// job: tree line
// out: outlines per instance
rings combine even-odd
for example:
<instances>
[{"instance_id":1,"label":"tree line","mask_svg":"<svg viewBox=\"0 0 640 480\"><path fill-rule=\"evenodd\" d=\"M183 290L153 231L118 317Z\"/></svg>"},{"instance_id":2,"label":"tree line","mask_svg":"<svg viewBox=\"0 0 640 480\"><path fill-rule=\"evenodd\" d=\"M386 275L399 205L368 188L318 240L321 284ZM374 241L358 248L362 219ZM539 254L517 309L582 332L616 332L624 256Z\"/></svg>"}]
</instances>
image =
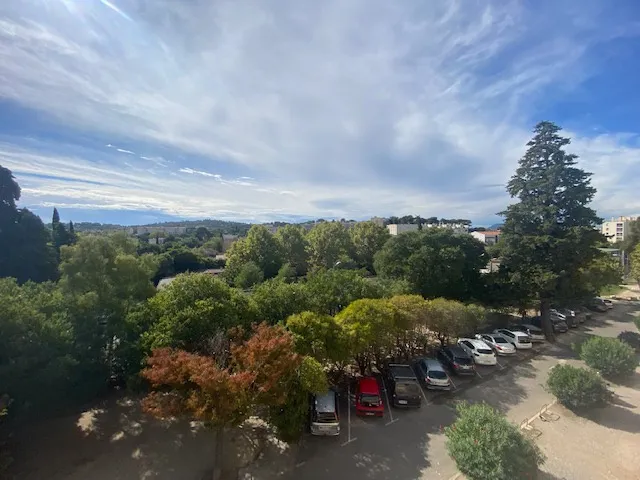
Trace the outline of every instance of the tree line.
<instances>
[{"instance_id":1,"label":"tree line","mask_svg":"<svg viewBox=\"0 0 640 480\"><path fill-rule=\"evenodd\" d=\"M364 371L391 356L408 356L480 328L487 320L486 309L540 308L546 333L552 337L548 315L550 304L579 300L620 279L620 271L614 260L597 250L605 240L596 230L599 220L589 205L595 193L588 174L576 167L576 157L564 151L569 142L555 125L545 121L535 126L534 135L507 189L517 201L506 209L503 234L493 253L502 260L498 272L480 274L489 258L484 245L470 236L434 227L391 237L384 227L364 221L347 230L340 222L321 222L308 232L288 224L272 235L264 226L255 225L229 250L223 279L203 273L184 273L158 292L153 283L168 253L121 233L106 235L76 234L70 226L56 227L57 238L29 210L16 208L21 191L8 170L2 169L2 200L0 216L0 293L0 385L11 400L10 415L31 417L53 407L65 407L95 397L113 385L150 392L148 410L157 413L178 412L206 419L224 430L258 409L265 411L284 437L294 439L307 412L308 394L327 386L326 370L340 372L350 363ZM216 236L196 230L192 247L182 243L179 248L202 248ZM232 407L217 401L232 393L236 395ZM45 401L41 393L45 387L49 393Z\"/></svg>"}]
</instances>

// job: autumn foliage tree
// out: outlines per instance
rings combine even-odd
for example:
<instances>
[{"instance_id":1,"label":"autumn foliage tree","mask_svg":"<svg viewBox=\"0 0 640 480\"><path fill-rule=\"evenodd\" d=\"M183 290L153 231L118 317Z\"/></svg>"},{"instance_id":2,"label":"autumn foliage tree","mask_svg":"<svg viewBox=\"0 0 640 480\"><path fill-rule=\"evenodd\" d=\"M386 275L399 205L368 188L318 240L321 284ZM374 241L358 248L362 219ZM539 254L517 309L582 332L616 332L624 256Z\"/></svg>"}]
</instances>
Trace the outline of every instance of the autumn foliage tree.
<instances>
[{"instance_id":1,"label":"autumn foliage tree","mask_svg":"<svg viewBox=\"0 0 640 480\"><path fill-rule=\"evenodd\" d=\"M289 381L302 363L303 357L295 353L293 337L282 326L269 326L264 323L253 327L252 335L246 340L236 338L230 342L228 351L221 351L217 356L207 356L169 348L155 349L148 360L148 367L141 372L142 376L149 381L154 390L144 399L143 406L147 412L159 417L186 417L204 421L216 430L216 470L222 474L227 467L221 462L225 428L239 425L253 413L256 407L276 407L285 403L289 386Z\"/></svg>"}]
</instances>

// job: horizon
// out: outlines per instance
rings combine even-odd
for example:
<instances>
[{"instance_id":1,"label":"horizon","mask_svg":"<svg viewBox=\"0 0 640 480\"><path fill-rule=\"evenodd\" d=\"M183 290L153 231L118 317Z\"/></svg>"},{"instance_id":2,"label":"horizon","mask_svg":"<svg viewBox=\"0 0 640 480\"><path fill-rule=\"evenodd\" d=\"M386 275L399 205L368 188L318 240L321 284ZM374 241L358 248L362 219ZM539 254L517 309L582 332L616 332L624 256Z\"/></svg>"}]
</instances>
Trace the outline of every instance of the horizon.
<instances>
[{"instance_id":1,"label":"horizon","mask_svg":"<svg viewBox=\"0 0 640 480\"><path fill-rule=\"evenodd\" d=\"M131 0L27 0L0 4L0 127L0 165L10 169L22 188L21 204L49 223L54 206L65 221L137 225L208 218L249 223L412 215L423 212L449 218L470 218L478 227L502 222L498 215L512 200L505 190L538 120L550 120L564 128L562 134L573 139L566 151L579 155L578 167L593 173L592 182L598 191L592 206L603 219L640 213L636 181L640 173L640 93L635 82L640 66L640 5L631 0L574 2L522 0L431 4L413 0L394 4L380 0L331 0L320 5L310 2L183 2Z\"/></svg>"}]
</instances>

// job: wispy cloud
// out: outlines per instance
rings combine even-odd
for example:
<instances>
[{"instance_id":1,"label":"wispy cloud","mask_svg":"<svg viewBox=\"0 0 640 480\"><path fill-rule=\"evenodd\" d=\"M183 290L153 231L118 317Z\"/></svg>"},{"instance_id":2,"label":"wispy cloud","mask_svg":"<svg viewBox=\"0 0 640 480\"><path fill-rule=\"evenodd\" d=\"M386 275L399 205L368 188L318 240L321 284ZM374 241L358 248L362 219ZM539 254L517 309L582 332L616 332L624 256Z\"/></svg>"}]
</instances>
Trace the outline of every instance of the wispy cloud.
<instances>
[{"instance_id":1,"label":"wispy cloud","mask_svg":"<svg viewBox=\"0 0 640 480\"><path fill-rule=\"evenodd\" d=\"M593 49L639 32L622 7L614 8L603 0L594 0L578 8L570 1L537 4L515 1L468 2L461 0L443 2L363 0L331 0L319 3L307 2L128 0L74 2L27 0L0 3L0 97L51 117L70 132L90 132L111 142L105 158L93 151L68 154L48 143L35 150L18 139L6 139L3 149L11 155L0 160L25 173L44 172L62 177L106 180L110 186L90 189L31 178L25 192L26 201L38 203L49 197L75 205L99 205L156 210L184 216L227 214L244 218L286 214L353 217L374 214L417 213L485 218L502 209L508 200L503 190L481 186L505 184L523 150L532 124L556 102L603 68ZM599 207L610 212L639 207L631 177L637 179L639 144L614 131L597 137L572 125L575 148L596 177ZM161 156L143 146L169 147L177 155ZM99 164L85 159L98 155Z\"/></svg>"}]
</instances>

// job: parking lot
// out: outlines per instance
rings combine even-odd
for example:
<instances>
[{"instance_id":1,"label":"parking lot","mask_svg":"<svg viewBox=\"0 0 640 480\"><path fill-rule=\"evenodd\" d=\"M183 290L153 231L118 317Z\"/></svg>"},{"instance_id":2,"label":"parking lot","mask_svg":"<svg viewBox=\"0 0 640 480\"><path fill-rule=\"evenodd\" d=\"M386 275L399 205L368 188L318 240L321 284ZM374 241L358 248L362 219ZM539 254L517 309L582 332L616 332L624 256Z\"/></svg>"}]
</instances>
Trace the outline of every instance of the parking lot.
<instances>
[{"instance_id":1,"label":"parking lot","mask_svg":"<svg viewBox=\"0 0 640 480\"><path fill-rule=\"evenodd\" d=\"M389 398L383 378L379 378L385 407L384 418L356 417L347 394L341 394L340 404L341 434L337 437L305 437L297 458L295 468L286 478L323 479L331 478L336 480L359 478L382 479L413 479L450 478L458 472L446 451L443 429L455 419L455 405L457 401L485 401L501 411L514 423L519 423L534 415L554 398L542 388L549 369L560 362L570 361L574 355L569 345L592 333L593 329L612 328L616 332L625 327L606 319L611 313L595 314L592 321L558 336L557 344L535 344L532 350L518 351L513 357L498 357L498 366L476 366L476 376L450 376L456 387L450 392L422 390L423 406L418 409L400 409L388 408ZM621 305L614 316L624 315L627 308Z\"/></svg>"}]
</instances>

